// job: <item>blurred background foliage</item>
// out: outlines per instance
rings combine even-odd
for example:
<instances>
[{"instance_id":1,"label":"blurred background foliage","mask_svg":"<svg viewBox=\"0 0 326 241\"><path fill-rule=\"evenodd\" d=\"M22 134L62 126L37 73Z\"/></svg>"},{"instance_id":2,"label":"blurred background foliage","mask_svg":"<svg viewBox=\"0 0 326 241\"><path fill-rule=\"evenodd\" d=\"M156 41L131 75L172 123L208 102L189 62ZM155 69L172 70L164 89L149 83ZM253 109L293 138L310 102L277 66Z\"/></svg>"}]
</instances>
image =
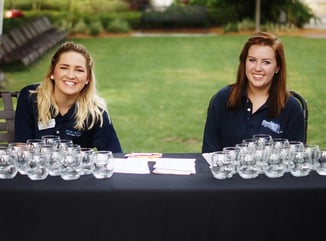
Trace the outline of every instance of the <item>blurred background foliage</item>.
<instances>
[{"instance_id":1,"label":"blurred background foliage","mask_svg":"<svg viewBox=\"0 0 326 241\"><path fill-rule=\"evenodd\" d=\"M59 28L64 29L74 34L80 33L97 35L103 32L126 32L140 29L142 12L150 5L150 0L58 0L54 1L50 0L5 0L5 9L19 9L23 11L25 17L18 19L4 19L4 31L18 25L27 19L36 17L40 15L44 15L48 16L54 25ZM173 5L200 5L206 7L208 13L209 27L222 27L225 32L230 32L246 30L254 30L255 26L255 0L174 0ZM309 7L299 0L272 0L274 1L261 0L261 22L262 30L273 31L270 27L288 29L301 28L312 19L318 20ZM160 27L156 23L155 28Z\"/></svg>"}]
</instances>

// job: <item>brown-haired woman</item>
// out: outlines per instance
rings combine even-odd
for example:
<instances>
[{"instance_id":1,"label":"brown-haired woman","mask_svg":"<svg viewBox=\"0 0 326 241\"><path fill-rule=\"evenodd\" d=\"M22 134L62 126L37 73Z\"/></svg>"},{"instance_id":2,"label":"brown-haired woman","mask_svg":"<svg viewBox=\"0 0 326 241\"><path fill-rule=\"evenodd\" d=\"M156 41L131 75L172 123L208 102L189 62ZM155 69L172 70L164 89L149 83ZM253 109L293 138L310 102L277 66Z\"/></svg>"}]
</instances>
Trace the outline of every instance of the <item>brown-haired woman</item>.
<instances>
[{"instance_id":1,"label":"brown-haired woman","mask_svg":"<svg viewBox=\"0 0 326 241\"><path fill-rule=\"evenodd\" d=\"M266 134L270 135L274 138L285 138L291 141L304 141L304 118L303 111L300 105L289 93L286 86L286 65L283 45L280 39L271 33L263 32L258 32L249 37L244 45L239 57L239 63L236 82L218 91L212 98L209 104L203 138L202 152L211 152L224 149L222 147L233 146L243 141L243 139L250 138L255 134Z\"/></svg>"}]
</instances>

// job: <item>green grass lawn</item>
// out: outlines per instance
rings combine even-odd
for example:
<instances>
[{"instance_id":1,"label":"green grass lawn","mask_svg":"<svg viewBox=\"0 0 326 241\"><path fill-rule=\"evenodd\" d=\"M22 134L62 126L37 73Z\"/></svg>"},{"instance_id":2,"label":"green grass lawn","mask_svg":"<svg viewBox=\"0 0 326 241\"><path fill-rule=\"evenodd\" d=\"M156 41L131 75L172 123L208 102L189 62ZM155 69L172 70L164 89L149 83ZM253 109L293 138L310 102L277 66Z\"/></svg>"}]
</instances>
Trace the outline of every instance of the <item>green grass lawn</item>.
<instances>
[{"instance_id":1,"label":"green grass lawn","mask_svg":"<svg viewBox=\"0 0 326 241\"><path fill-rule=\"evenodd\" d=\"M207 105L212 95L219 89L227 84L234 82L238 63L238 56L244 42L248 36L223 35L221 36L193 37L132 37L72 39L83 44L89 49L95 61L95 70L100 94L106 99L112 119L121 141L124 152L200 152ZM293 89L302 94L308 100L309 112L308 143L326 147L326 125L324 124L326 103L325 94L326 84L324 80L326 48L326 39L314 39L299 37L282 36L285 47L288 71L288 88ZM18 90L30 83L41 81L48 67L51 52L28 68L16 66L2 67L9 82L9 89Z\"/></svg>"}]
</instances>

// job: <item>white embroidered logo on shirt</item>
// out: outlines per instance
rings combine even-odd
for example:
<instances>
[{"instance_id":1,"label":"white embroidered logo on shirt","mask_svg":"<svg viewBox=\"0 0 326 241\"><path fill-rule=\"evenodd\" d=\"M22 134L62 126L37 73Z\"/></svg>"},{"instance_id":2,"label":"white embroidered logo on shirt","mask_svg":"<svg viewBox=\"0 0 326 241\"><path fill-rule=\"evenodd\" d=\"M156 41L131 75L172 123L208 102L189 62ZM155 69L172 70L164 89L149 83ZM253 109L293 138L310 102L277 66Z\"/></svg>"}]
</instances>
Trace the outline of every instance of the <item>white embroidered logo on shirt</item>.
<instances>
[{"instance_id":1,"label":"white embroidered logo on shirt","mask_svg":"<svg viewBox=\"0 0 326 241\"><path fill-rule=\"evenodd\" d=\"M66 129L65 132L65 134L69 136L73 136L78 137L82 135L82 132L80 131L74 130L70 130Z\"/></svg>"},{"instance_id":2,"label":"white embroidered logo on shirt","mask_svg":"<svg viewBox=\"0 0 326 241\"><path fill-rule=\"evenodd\" d=\"M265 127L268 128L274 132L278 134L281 134L283 132L280 128L280 124L274 123L273 121L269 121L263 120L261 124Z\"/></svg>"}]
</instances>

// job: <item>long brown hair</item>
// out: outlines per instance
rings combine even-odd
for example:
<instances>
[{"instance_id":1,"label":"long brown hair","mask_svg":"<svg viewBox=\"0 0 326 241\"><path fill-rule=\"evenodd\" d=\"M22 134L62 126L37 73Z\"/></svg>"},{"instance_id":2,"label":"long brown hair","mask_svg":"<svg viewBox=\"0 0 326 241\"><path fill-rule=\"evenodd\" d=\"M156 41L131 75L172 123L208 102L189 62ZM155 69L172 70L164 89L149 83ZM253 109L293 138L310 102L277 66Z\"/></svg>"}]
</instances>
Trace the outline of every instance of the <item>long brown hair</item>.
<instances>
[{"instance_id":1,"label":"long brown hair","mask_svg":"<svg viewBox=\"0 0 326 241\"><path fill-rule=\"evenodd\" d=\"M245 70L245 65L248 53L249 48L253 45L261 45L270 46L274 50L277 63L278 68L279 66L279 71L274 75L271 86L269 90L269 101L270 107L269 116L274 117L278 116L285 105L288 99L289 93L286 87L286 64L284 50L283 45L280 39L274 35L270 33L264 32L256 32L250 37L244 45L239 57L239 63L236 82L230 86L232 86L231 93L227 105L228 109L236 110L240 108L242 95L247 89L248 81Z\"/></svg>"}]
</instances>

